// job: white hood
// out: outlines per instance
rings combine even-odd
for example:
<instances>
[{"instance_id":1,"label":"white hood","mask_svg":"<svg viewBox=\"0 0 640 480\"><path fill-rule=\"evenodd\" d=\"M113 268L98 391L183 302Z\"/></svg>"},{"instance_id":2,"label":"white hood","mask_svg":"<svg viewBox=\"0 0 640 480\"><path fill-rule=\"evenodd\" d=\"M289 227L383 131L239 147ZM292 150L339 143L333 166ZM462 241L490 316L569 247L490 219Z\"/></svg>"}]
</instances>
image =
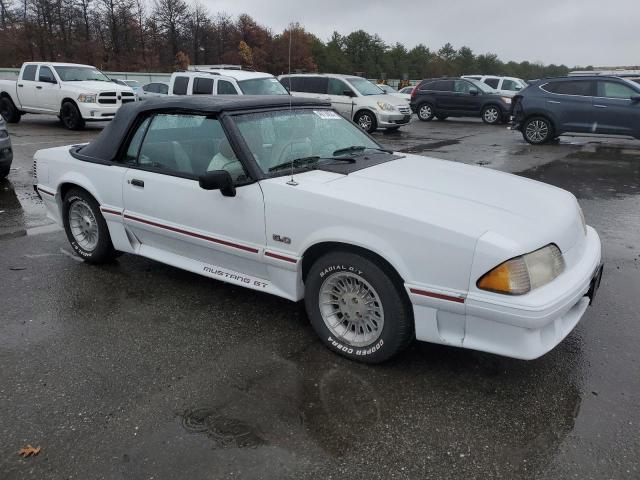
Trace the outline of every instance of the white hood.
<instances>
[{"instance_id":1,"label":"white hood","mask_svg":"<svg viewBox=\"0 0 640 480\"><path fill-rule=\"evenodd\" d=\"M122 92L134 92L130 87L119 85L113 82L97 81L73 81L71 82L65 82L66 85L71 87L71 86L88 93L113 92L121 93Z\"/></svg>"}]
</instances>

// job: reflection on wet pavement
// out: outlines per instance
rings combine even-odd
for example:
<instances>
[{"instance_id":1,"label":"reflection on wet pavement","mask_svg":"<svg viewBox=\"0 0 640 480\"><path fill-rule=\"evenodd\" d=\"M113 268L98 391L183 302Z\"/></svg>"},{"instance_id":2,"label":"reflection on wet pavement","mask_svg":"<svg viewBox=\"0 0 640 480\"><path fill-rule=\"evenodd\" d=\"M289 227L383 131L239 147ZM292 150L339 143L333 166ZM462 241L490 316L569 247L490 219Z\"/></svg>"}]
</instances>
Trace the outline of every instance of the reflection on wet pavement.
<instances>
[{"instance_id":1,"label":"reflection on wet pavement","mask_svg":"<svg viewBox=\"0 0 640 480\"><path fill-rule=\"evenodd\" d=\"M26 234L24 214L21 204L17 197L12 183L7 179L0 179L0 238L5 238L15 236L20 236Z\"/></svg>"}]
</instances>

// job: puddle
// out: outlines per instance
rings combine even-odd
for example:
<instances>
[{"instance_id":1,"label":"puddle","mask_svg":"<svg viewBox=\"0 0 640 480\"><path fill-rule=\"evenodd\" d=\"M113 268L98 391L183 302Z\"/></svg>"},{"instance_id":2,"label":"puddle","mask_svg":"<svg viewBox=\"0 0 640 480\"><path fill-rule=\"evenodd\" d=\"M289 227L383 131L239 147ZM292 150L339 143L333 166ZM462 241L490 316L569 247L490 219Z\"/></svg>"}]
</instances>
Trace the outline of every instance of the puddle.
<instances>
[{"instance_id":1,"label":"puddle","mask_svg":"<svg viewBox=\"0 0 640 480\"><path fill-rule=\"evenodd\" d=\"M214 442L216 448L236 448L257 447L266 443L260 436L255 428L242 420L221 415L215 408L205 407L192 410L187 410L182 415L182 426L188 431L192 433L200 433L205 435Z\"/></svg>"},{"instance_id":2,"label":"puddle","mask_svg":"<svg viewBox=\"0 0 640 480\"><path fill-rule=\"evenodd\" d=\"M12 237L25 235L26 231L24 213L22 206L16 195L13 185L9 180L5 179L0 180L0 238Z\"/></svg>"},{"instance_id":3,"label":"puddle","mask_svg":"<svg viewBox=\"0 0 640 480\"><path fill-rule=\"evenodd\" d=\"M415 154L420 153L426 151L436 150L443 147L459 144L461 140L455 139L450 140L443 140L426 143L419 144L408 147L398 150L398 152Z\"/></svg>"},{"instance_id":4,"label":"puddle","mask_svg":"<svg viewBox=\"0 0 640 480\"><path fill-rule=\"evenodd\" d=\"M640 149L607 147L588 144L579 150L570 154L563 158L519 173L519 175L551 184L570 191L580 199L605 199L628 195L640 195Z\"/></svg>"}]
</instances>

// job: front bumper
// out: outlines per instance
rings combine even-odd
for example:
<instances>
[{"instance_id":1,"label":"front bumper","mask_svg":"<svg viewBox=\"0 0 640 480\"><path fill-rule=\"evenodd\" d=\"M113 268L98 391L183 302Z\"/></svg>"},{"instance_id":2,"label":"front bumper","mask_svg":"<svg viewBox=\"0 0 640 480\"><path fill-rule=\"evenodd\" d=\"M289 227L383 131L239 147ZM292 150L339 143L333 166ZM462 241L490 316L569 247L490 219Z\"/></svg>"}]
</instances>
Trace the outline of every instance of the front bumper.
<instances>
[{"instance_id":1,"label":"front bumper","mask_svg":"<svg viewBox=\"0 0 640 480\"><path fill-rule=\"evenodd\" d=\"M378 127L381 128L390 128L408 124L411 118L411 112L407 106L407 112L397 113L377 113Z\"/></svg>"},{"instance_id":2,"label":"front bumper","mask_svg":"<svg viewBox=\"0 0 640 480\"><path fill-rule=\"evenodd\" d=\"M523 296L502 296L472 292L467 295L463 303L454 303L439 299L426 301L409 295L413 304L417 339L437 343L452 345L527 360L538 358L557 346L575 327L585 312L598 287L601 273L601 246L597 231L587 226L587 235L581 245L574 247L580 251L569 252L576 260L570 267L551 283Z\"/></svg>"},{"instance_id":3,"label":"front bumper","mask_svg":"<svg viewBox=\"0 0 640 480\"><path fill-rule=\"evenodd\" d=\"M113 119L118 110L121 106L121 104L111 104L89 103L85 103L77 102L80 113L85 121L105 121Z\"/></svg>"}]
</instances>

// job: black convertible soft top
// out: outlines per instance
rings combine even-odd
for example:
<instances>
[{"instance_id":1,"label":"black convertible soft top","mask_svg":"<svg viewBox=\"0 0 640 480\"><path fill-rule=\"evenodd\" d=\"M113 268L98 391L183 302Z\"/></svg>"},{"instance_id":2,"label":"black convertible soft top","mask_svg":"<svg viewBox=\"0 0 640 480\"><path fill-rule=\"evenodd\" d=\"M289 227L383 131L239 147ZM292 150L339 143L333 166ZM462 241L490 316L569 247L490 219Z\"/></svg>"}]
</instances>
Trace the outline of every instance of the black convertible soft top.
<instances>
[{"instance_id":1,"label":"black convertible soft top","mask_svg":"<svg viewBox=\"0 0 640 480\"><path fill-rule=\"evenodd\" d=\"M139 115L148 112L179 112L210 115L230 111L250 110L288 107L291 103L291 107L312 106L330 106L329 103L311 98L292 97L288 95L266 96L243 95L233 96L173 96L126 104L120 108L112 121L92 142L87 145L71 148L71 154L78 159L101 163L109 163L115 161L120 145Z\"/></svg>"}]
</instances>

